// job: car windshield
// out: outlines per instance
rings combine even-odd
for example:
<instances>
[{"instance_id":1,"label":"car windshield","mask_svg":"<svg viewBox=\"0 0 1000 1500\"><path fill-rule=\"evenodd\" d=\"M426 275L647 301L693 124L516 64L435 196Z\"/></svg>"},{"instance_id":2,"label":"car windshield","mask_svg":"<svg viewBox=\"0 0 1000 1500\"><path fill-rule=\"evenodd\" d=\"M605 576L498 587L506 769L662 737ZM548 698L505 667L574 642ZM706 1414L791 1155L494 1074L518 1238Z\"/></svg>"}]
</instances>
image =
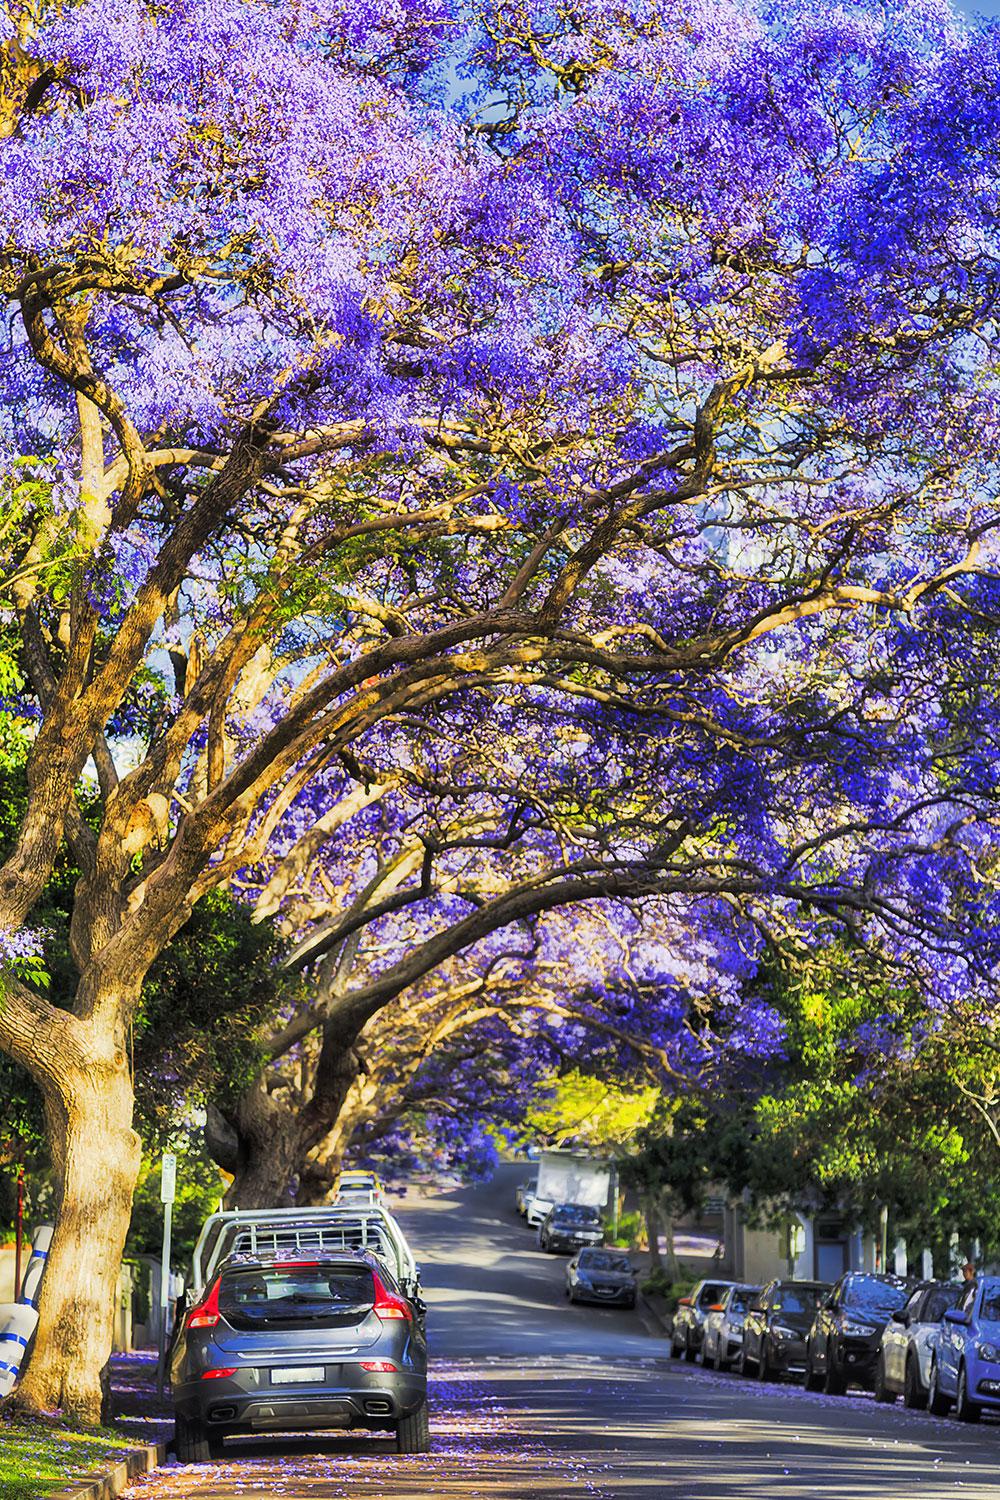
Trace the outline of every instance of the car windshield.
<instances>
[{"instance_id":1,"label":"car windshield","mask_svg":"<svg viewBox=\"0 0 1000 1500\"><path fill-rule=\"evenodd\" d=\"M788 1313L813 1313L818 1305L820 1295L818 1291L795 1288L782 1288L776 1293L774 1305L775 1309Z\"/></svg>"},{"instance_id":2,"label":"car windshield","mask_svg":"<svg viewBox=\"0 0 1000 1500\"><path fill-rule=\"evenodd\" d=\"M375 1301L375 1285L371 1269L364 1265L315 1262L296 1265L243 1267L225 1272L219 1283L218 1310L231 1326L240 1330L294 1328L307 1324L313 1327L331 1327L359 1321L369 1313Z\"/></svg>"},{"instance_id":3,"label":"car windshield","mask_svg":"<svg viewBox=\"0 0 1000 1500\"><path fill-rule=\"evenodd\" d=\"M746 1311L753 1300L759 1296L761 1287L740 1287L734 1288L729 1304L730 1311Z\"/></svg>"},{"instance_id":4,"label":"car windshield","mask_svg":"<svg viewBox=\"0 0 1000 1500\"><path fill-rule=\"evenodd\" d=\"M729 1287L725 1284L706 1284L699 1295L698 1300L698 1305L703 1307L720 1301Z\"/></svg>"},{"instance_id":5,"label":"car windshield","mask_svg":"<svg viewBox=\"0 0 1000 1500\"><path fill-rule=\"evenodd\" d=\"M935 1289L928 1297L923 1314L923 1321L939 1322L944 1313L955 1306L960 1295L960 1287Z\"/></svg>"},{"instance_id":6,"label":"car windshield","mask_svg":"<svg viewBox=\"0 0 1000 1500\"><path fill-rule=\"evenodd\" d=\"M554 1215L554 1222L565 1224L593 1225L599 1223L599 1215L596 1209L584 1206L571 1206L558 1209Z\"/></svg>"},{"instance_id":7,"label":"car windshield","mask_svg":"<svg viewBox=\"0 0 1000 1500\"><path fill-rule=\"evenodd\" d=\"M578 1264L580 1269L610 1273L630 1274L631 1266L627 1257L606 1252L590 1251L579 1255Z\"/></svg>"},{"instance_id":8,"label":"car windshield","mask_svg":"<svg viewBox=\"0 0 1000 1500\"><path fill-rule=\"evenodd\" d=\"M888 1318L891 1312L903 1306L909 1295L908 1288L881 1281L874 1277L858 1277L852 1279L845 1289L844 1306L876 1316Z\"/></svg>"}]
</instances>

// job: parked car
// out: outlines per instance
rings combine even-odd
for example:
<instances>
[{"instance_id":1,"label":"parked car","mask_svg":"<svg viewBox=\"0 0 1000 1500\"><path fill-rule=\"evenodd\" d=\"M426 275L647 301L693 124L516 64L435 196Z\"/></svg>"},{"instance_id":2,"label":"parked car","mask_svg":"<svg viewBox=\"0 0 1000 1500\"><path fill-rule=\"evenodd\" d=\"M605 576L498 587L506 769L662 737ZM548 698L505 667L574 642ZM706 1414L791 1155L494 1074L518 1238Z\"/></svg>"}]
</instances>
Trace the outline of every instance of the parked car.
<instances>
[{"instance_id":1,"label":"parked car","mask_svg":"<svg viewBox=\"0 0 1000 1500\"><path fill-rule=\"evenodd\" d=\"M828 1394L843 1394L850 1383L872 1389L883 1329L894 1310L903 1307L910 1293L907 1284L898 1277L860 1272L849 1272L838 1281L820 1304L808 1335L805 1382L807 1390L823 1388Z\"/></svg>"},{"instance_id":2,"label":"parked car","mask_svg":"<svg viewBox=\"0 0 1000 1500\"><path fill-rule=\"evenodd\" d=\"M557 1205L552 1199L539 1197L537 1192L527 1200L526 1213L525 1217L529 1227L539 1228L546 1216Z\"/></svg>"},{"instance_id":3,"label":"parked car","mask_svg":"<svg viewBox=\"0 0 1000 1500\"><path fill-rule=\"evenodd\" d=\"M712 1304L706 1319L703 1339L697 1355L698 1361L719 1371L742 1363L744 1321L748 1307L761 1291L758 1285L733 1285L726 1289L718 1303Z\"/></svg>"},{"instance_id":4,"label":"parked car","mask_svg":"<svg viewBox=\"0 0 1000 1500\"><path fill-rule=\"evenodd\" d=\"M1000 1410L1000 1277L981 1277L971 1281L961 1290L956 1306L945 1311L939 1327L938 1343L929 1374L928 1407L936 1415L944 1415L954 1401L956 1417L965 1422L978 1421L984 1409Z\"/></svg>"},{"instance_id":5,"label":"parked car","mask_svg":"<svg viewBox=\"0 0 1000 1500\"><path fill-rule=\"evenodd\" d=\"M744 1325L742 1374L754 1373L763 1381L780 1378L786 1374L806 1371L806 1340L821 1301L831 1290L831 1283L775 1279L764 1287L759 1297L751 1303Z\"/></svg>"},{"instance_id":6,"label":"parked car","mask_svg":"<svg viewBox=\"0 0 1000 1500\"><path fill-rule=\"evenodd\" d=\"M175 1413L175 1445L180 1462L198 1462L221 1454L226 1436L322 1429L388 1429L396 1432L398 1452L426 1452L429 1448L426 1341L414 1308L385 1267L362 1254L343 1252L319 1258L260 1259L242 1254L223 1264L205 1288L202 1299L185 1311L171 1353L171 1383Z\"/></svg>"},{"instance_id":7,"label":"parked car","mask_svg":"<svg viewBox=\"0 0 1000 1500\"><path fill-rule=\"evenodd\" d=\"M376 1173L358 1169L347 1169L340 1172L330 1199L331 1203L336 1205L353 1202L368 1202L379 1204L387 1202L385 1185Z\"/></svg>"},{"instance_id":8,"label":"parked car","mask_svg":"<svg viewBox=\"0 0 1000 1500\"><path fill-rule=\"evenodd\" d=\"M941 1318L948 1309L954 1307L963 1289L954 1283L933 1281L923 1283L912 1292L905 1306L893 1312L883 1331L874 1380L874 1391L877 1402L892 1402L901 1393L907 1407L921 1409L926 1408L931 1366L937 1348Z\"/></svg>"},{"instance_id":9,"label":"parked car","mask_svg":"<svg viewBox=\"0 0 1000 1500\"><path fill-rule=\"evenodd\" d=\"M518 1185L515 1194L515 1205L517 1213L523 1218L527 1215L530 1200L534 1197L538 1182L538 1177L537 1173Z\"/></svg>"},{"instance_id":10,"label":"parked car","mask_svg":"<svg viewBox=\"0 0 1000 1500\"><path fill-rule=\"evenodd\" d=\"M565 1282L566 1295L570 1302L584 1301L605 1303L633 1308L636 1302L635 1273L626 1255L618 1251L596 1248L585 1248L578 1251L567 1264Z\"/></svg>"},{"instance_id":11,"label":"parked car","mask_svg":"<svg viewBox=\"0 0 1000 1500\"><path fill-rule=\"evenodd\" d=\"M683 1354L689 1362L693 1362L703 1341L705 1322L713 1305L719 1304L724 1293L730 1287L737 1284L729 1280L704 1280L697 1282L688 1296L680 1298L673 1319L671 1335L671 1355L676 1358Z\"/></svg>"},{"instance_id":12,"label":"parked car","mask_svg":"<svg viewBox=\"0 0 1000 1500\"><path fill-rule=\"evenodd\" d=\"M604 1237L604 1228L599 1210L588 1205L565 1203L552 1207L539 1228L539 1247L546 1251L570 1251L587 1246L602 1245Z\"/></svg>"}]
</instances>

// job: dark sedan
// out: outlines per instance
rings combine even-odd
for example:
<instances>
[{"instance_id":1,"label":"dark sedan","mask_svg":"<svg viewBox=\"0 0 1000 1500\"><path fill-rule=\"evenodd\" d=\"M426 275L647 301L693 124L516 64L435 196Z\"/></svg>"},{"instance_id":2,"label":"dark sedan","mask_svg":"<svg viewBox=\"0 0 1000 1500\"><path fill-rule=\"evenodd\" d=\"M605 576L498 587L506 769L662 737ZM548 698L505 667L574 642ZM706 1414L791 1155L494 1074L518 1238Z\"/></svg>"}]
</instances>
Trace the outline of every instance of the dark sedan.
<instances>
[{"instance_id":1,"label":"dark sedan","mask_svg":"<svg viewBox=\"0 0 1000 1500\"><path fill-rule=\"evenodd\" d=\"M636 1300L635 1273L626 1255L615 1251L600 1249L580 1249L567 1265L565 1287L569 1302L585 1301L606 1303L634 1308Z\"/></svg>"},{"instance_id":2,"label":"dark sedan","mask_svg":"<svg viewBox=\"0 0 1000 1500\"><path fill-rule=\"evenodd\" d=\"M221 1454L225 1437L319 1429L386 1429L395 1432L400 1453L426 1452L430 1446L427 1413L426 1343L415 1309L383 1266L362 1254L335 1252L320 1259L233 1257L209 1283L200 1302L186 1311L171 1353L176 1452L182 1462L198 1462Z\"/></svg>"},{"instance_id":3,"label":"dark sedan","mask_svg":"<svg viewBox=\"0 0 1000 1500\"><path fill-rule=\"evenodd\" d=\"M806 1389L824 1389L827 1394L843 1394L850 1383L857 1383L868 1389L873 1388L883 1330L893 1311L902 1307L908 1298L908 1285L897 1277L851 1271L840 1279L820 1305L807 1339Z\"/></svg>"},{"instance_id":4,"label":"dark sedan","mask_svg":"<svg viewBox=\"0 0 1000 1500\"><path fill-rule=\"evenodd\" d=\"M820 1303L831 1289L829 1283L777 1279L769 1282L751 1303L745 1318L742 1371L745 1375L754 1372L762 1380L778 1379L791 1371L803 1372L806 1366L806 1339Z\"/></svg>"},{"instance_id":5,"label":"dark sedan","mask_svg":"<svg viewBox=\"0 0 1000 1500\"><path fill-rule=\"evenodd\" d=\"M544 1218L539 1229L539 1246L546 1251L570 1251L587 1246L598 1246L603 1243L604 1231L600 1213L597 1208L585 1205L564 1203L555 1205Z\"/></svg>"}]
</instances>

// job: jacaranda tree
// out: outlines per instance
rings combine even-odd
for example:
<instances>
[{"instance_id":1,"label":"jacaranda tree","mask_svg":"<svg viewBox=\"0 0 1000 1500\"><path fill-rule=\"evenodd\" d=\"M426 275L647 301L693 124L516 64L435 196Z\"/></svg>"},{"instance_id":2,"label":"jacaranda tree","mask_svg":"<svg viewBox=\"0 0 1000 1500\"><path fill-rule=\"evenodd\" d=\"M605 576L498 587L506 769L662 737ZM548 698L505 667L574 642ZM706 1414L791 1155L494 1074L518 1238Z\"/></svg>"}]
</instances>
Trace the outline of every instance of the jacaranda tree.
<instances>
[{"instance_id":1,"label":"jacaranda tree","mask_svg":"<svg viewBox=\"0 0 1000 1500\"><path fill-rule=\"evenodd\" d=\"M867 12L731 1L566 9L424 0L405 5L92 0L20 22L6 40L0 127L0 285L5 293L2 659L22 676L9 711L34 716L27 809L0 879L5 954L0 1041L44 1092L60 1202L35 1352L16 1400L93 1419L110 1336L112 1290L138 1164L127 1031L145 972L203 894L262 861L321 774L342 778L322 816L346 825L388 775L416 784L486 722L494 734L487 799L508 798L510 827L537 815L540 848L508 911L520 923L561 904L657 896L705 967L735 975L765 935L817 946L839 922L938 1002L991 987L996 932L991 895L996 605L996 37L963 34L936 0ZM51 1005L38 985L32 914L64 839L81 868L71 932L79 985L71 1010ZM443 956L434 940L385 964L413 985ZM379 998L359 989L344 1023L361 1031ZM75 800L82 776L96 779L100 809L87 821ZM484 936L469 892L467 942ZM453 794L474 813L472 773Z\"/></svg>"}]
</instances>

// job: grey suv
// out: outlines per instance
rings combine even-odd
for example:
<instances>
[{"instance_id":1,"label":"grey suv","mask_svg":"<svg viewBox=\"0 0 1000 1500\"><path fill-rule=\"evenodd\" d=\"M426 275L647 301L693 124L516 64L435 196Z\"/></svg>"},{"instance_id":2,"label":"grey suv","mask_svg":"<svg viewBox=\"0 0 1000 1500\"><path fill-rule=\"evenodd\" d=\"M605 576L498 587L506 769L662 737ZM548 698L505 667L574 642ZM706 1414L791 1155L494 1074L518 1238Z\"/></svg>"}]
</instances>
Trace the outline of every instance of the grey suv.
<instances>
[{"instance_id":1,"label":"grey suv","mask_svg":"<svg viewBox=\"0 0 1000 1500\"><path fill-rule=\"evenodd\" d=\"M224 1264L208 1285L200 1302L186 1310L171 1352L171 1381L175 1411L175 1446L181 1462L196 1462L221 1455L225 1437L318 1429L388 1429L396 1433L398 1452L428 1452L426 1345L417 1304L405 1297L385 1267L366 1254L338 1252L318 1258L236 1256Z\"/></svg>"},{"instance_id":2,"label":"grey suv","mask_svg":"<svg viewBox=\"0 0 1000 1500\"><path fill-rule=\"evenodd\" d=\"M680 1298L673 1319L671 1335L671 1355L676 1358L683 1354L689 1362L693 1362L702 1344L707 1317L714 1304L720 1303L724 1291L737 1283L727 1280L707 1280L696 1283L689 1296Z\"/></svg>"}]
</instances>

